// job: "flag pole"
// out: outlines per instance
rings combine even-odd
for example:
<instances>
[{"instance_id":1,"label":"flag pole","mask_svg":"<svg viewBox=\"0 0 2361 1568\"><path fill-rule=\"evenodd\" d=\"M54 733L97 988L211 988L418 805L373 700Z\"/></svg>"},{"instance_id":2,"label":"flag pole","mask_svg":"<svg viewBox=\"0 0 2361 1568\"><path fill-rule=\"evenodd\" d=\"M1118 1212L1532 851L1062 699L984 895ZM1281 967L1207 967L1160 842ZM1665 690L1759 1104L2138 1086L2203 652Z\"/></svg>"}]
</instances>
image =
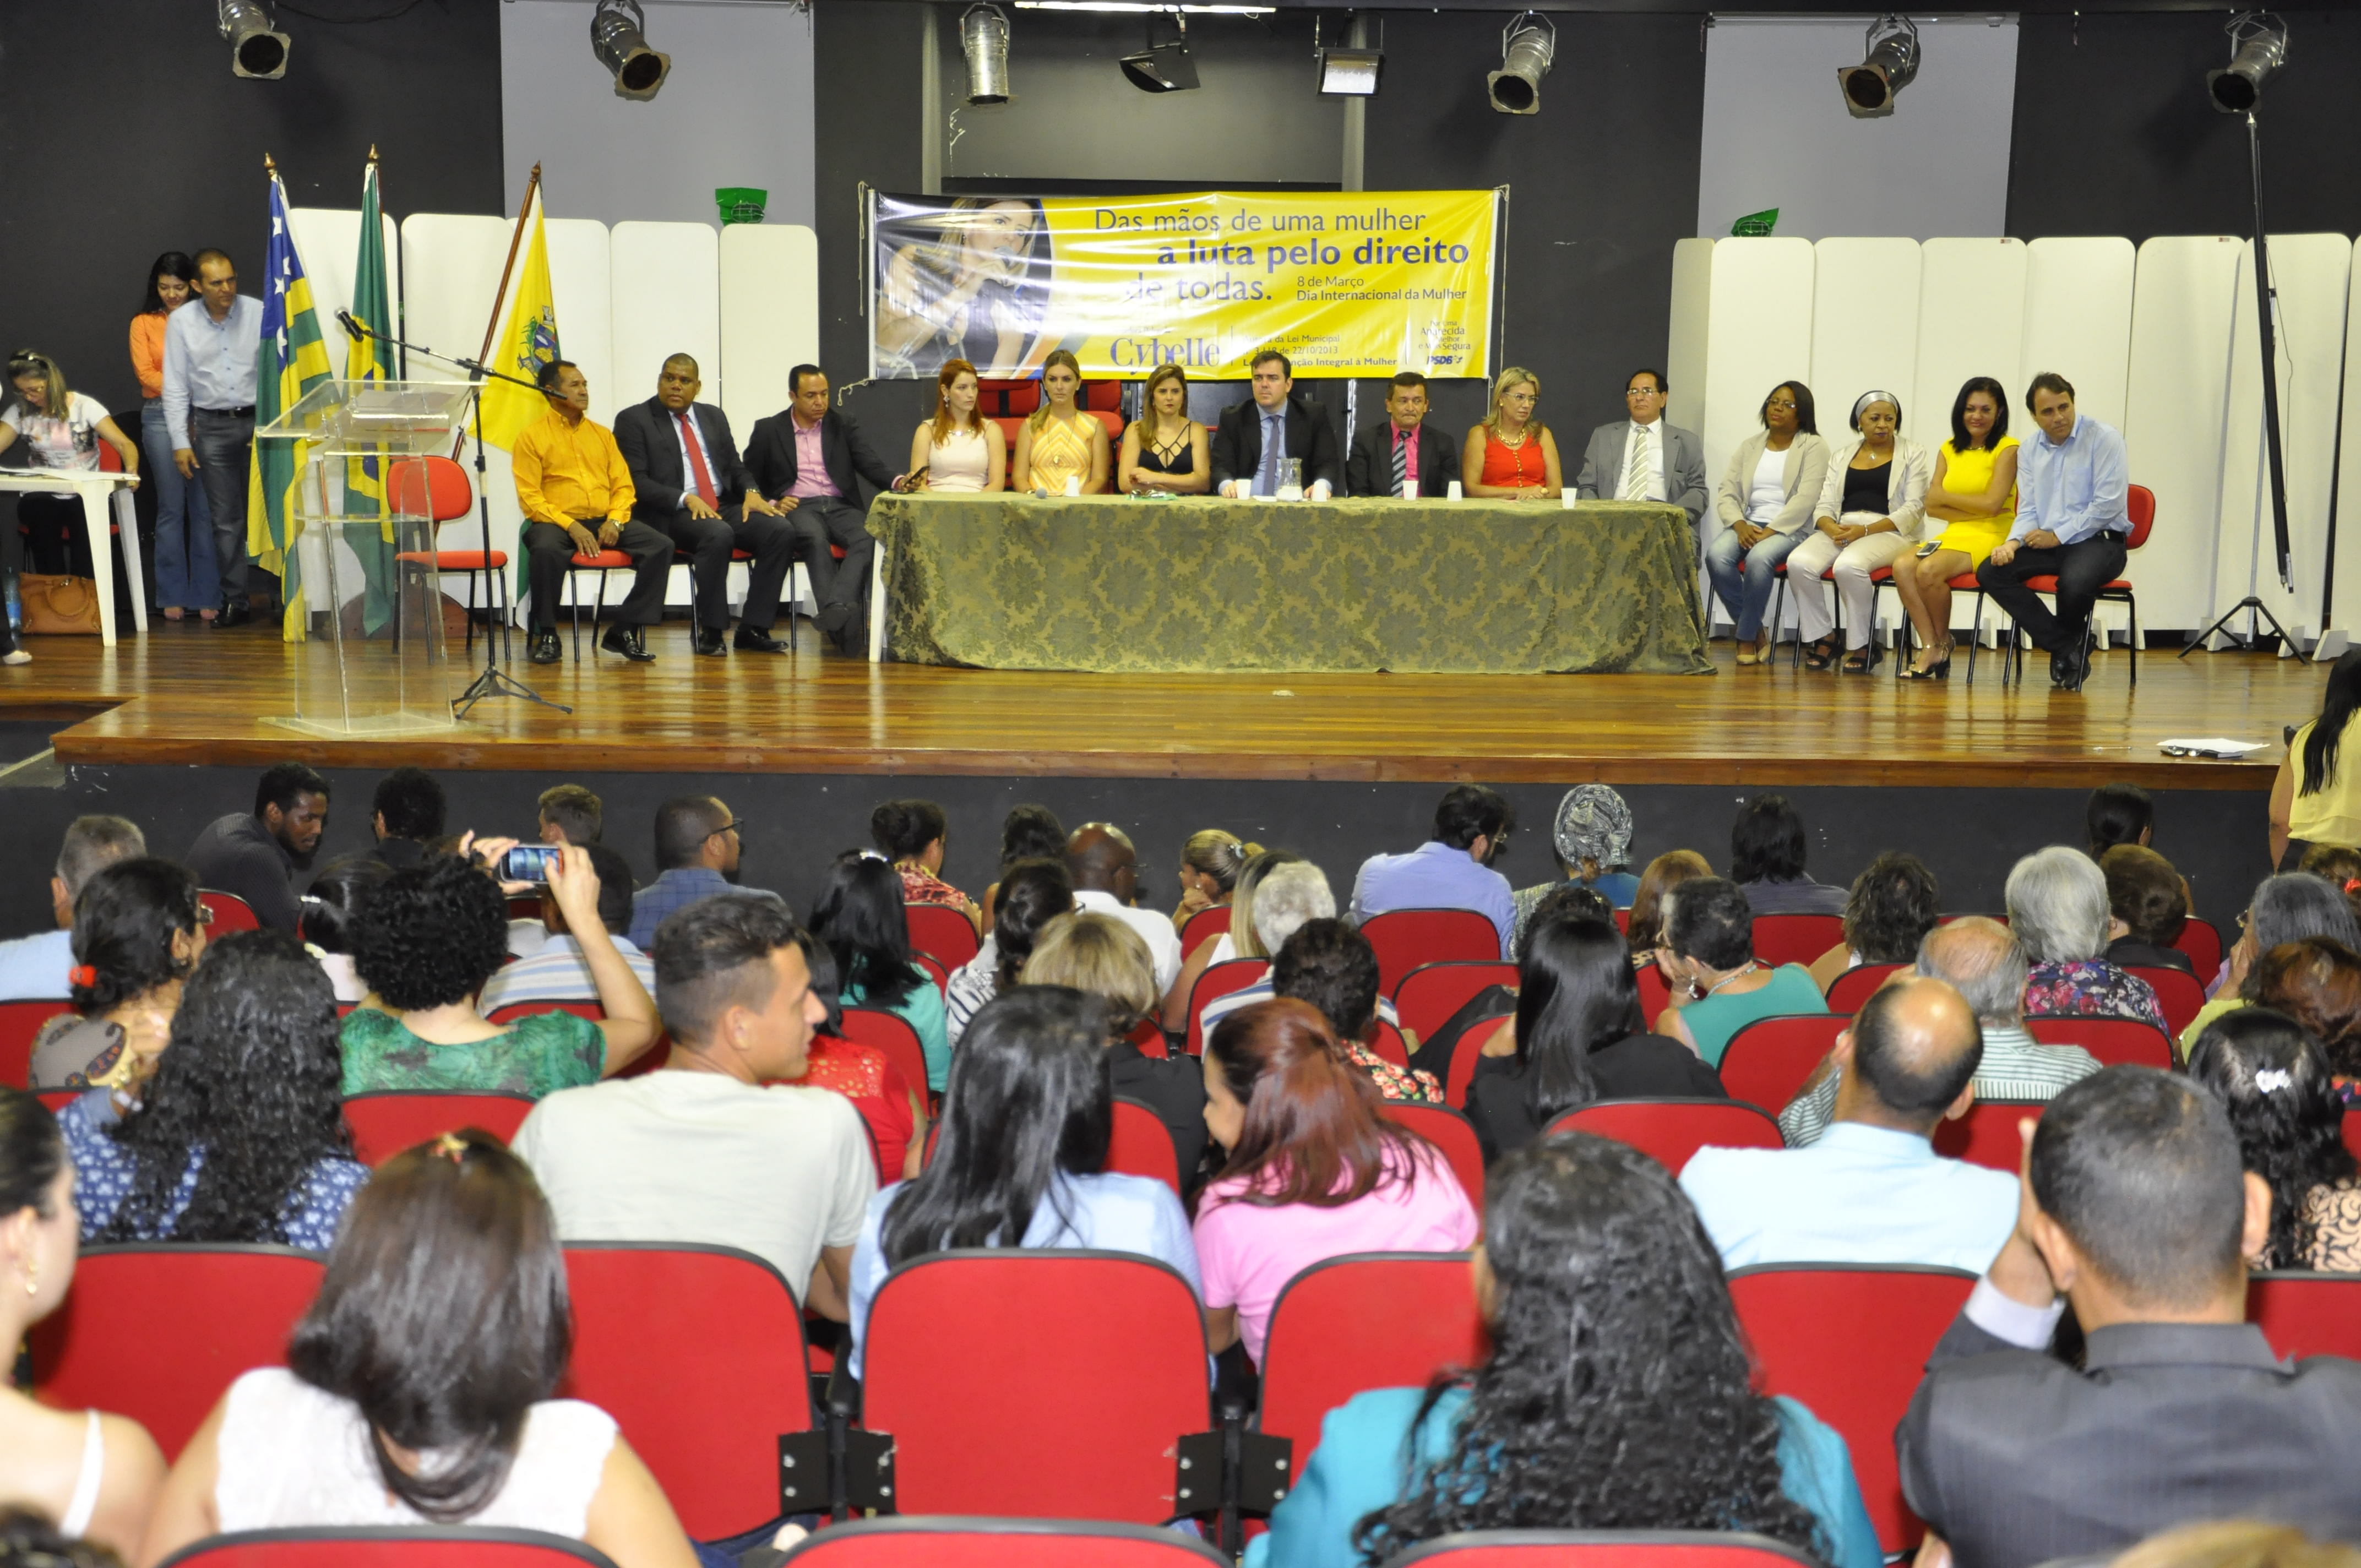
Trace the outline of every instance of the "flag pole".
<instances>
[{"instance_id":1,"label":"flag pole","mask_svg":"<svg viewBox=\"0 0 2361 1568\"><path fill-rule=\"evenodd\" d=\"M537 163L533 168L512 234L511 243L498 288L478 360L489 363L501 315L506 292L541 177L541 165Z\"/></svg>"}]
</instances>

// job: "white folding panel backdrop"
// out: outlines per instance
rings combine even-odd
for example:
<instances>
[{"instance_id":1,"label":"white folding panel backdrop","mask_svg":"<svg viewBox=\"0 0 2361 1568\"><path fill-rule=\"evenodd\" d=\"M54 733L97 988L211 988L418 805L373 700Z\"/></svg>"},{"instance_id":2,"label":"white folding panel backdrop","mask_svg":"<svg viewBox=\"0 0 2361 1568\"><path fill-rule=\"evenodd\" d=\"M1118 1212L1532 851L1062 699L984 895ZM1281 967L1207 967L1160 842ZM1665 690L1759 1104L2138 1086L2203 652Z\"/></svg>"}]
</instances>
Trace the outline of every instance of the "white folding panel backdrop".
<instances>
[{"instance_id":1,"label":"white folding panel backdrop","mask_svg":"<svg viewBox=\"0 0 2361 1568\"><path fill-rule=\"evenodd\" d=\"M2337 603L2344 607L2361 602L2361 354L2348 350L2345 356L2341 401L2343 419L2338 448L2343 455L2336 490L2340 518L2348 523L2339 527L2335 560ZM2361 620L2361 615L2347 608L2331 619L2315 655L2333 658L2344 651L2348 640L2346 630ZM2361 289L2349 289L2344 341L2351 345L2361 336ZM2356 254L2355 267L2361 269L2361 254Z\"/></svg>"},{"instance_id":2,"label":"white folding panel backdrop","mask_svg":"<svg viewBox=\"0 0 2361 1568\"><path fill-rule=\"evenodd\" d=\"M2132 329L2136 256L2131 242L2119 236L2039 238L2028 244L2019 365L2022 380L2006 382L2018 399L2012 422L2022 441L2032 433L2029 413L2023 407L2022 383L2044 370L2057 370L2076 387L2078 410L2123 429Z\"/></svg>"},{"instance_id":3,"label":"white folding panel backdrop","mask_svg":"<svg viewBox=\"0 0 2361 1568\"><path fill-rule=\"evenodd\" d=\"M2023 382L2017 349L2022 337L2028 252L2025 243L2013 239L1960 238L1928 240L1923 247L1916 322L1916 363L1914 388L1898 389L1914 398L1906 431L1915 439L1935 447L1949 436L1949 414L1961 385L1977 375L1997 379L2012 405Z\"/></svg>"},{"instance_id":4,"label":"white folding panel backdrop","mask_svg":"<svg viewBox=\"0 0 2361 1568\"><path fill-rule=\"evenodd\" d=\"M2157 513L2155 536L2125 569L2139 589L2143 617L2152 626L2194 629L2213 618L2216 518L2221 491L2235 295L2242 242L2227 236L2169 236L2150 239L2139 247L2132 321L2130 374L2124 422L2131 480L2154 492Z\"/></svg>"},{"instance_id":5,"label":"white folding panel backdrop","mask_svg":"<svg viewBox=\"0 0 2361 1568\"><path fill-rule=\"evenodd\" d=\"M816 231L797 225L733 225L720 231L718 257L721 391L708 394L723 407L742 446L756 420L783 411L790 400L789 371L797 364L818 363L818 253Z\"/></svg>"},{"instance_id":6,"label":"white folding panel backdrop","mask_svg":"<svg viewBox=\"0 0 2361 1568\"><path fill-rule=\"evenodd\" d=\"M1850 435L1850 408L1862 392L1874 389L1892 390L1902 402L1905 433L1921 441L1941 423L1930 423L1914 396L1916 353L1916 305L1921 294L1921 244L1909 238L1827 238L1816 242L1812 354L1806 379L1816 395L1819 433L1834 445Z\"/></svg>"}]
</instances>

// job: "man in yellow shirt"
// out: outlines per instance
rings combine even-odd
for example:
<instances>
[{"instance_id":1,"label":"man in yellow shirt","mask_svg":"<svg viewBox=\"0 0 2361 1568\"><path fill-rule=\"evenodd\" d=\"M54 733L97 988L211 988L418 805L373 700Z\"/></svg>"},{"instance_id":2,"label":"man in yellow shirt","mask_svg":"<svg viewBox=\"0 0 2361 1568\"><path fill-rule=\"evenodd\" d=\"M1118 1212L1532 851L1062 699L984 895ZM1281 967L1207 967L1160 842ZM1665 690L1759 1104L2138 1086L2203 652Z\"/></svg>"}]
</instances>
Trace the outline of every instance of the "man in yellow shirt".
<instances>
[{"instance_id":1,"label":"man in yellow shirt","mask_svg":"<svg viewBox=\"0 0 2361 1568\"><path fill-rule=\"evenodd\" d=\"M542 367L537 379L550 404L549 413L520 433L512 448L512 473L524 518L531 606L530 657L536 663L554 663L562 657L555 616L570 559L618 549L630 557L634 572L633 585L598 646L634 663L654 662L644 644L643 628L660 620L673 552L672 541L649 524L630 520L636 495L624 460L610 430L587 418L590 387L577 365L561 359Z\"/></svg>"}]
</instances>

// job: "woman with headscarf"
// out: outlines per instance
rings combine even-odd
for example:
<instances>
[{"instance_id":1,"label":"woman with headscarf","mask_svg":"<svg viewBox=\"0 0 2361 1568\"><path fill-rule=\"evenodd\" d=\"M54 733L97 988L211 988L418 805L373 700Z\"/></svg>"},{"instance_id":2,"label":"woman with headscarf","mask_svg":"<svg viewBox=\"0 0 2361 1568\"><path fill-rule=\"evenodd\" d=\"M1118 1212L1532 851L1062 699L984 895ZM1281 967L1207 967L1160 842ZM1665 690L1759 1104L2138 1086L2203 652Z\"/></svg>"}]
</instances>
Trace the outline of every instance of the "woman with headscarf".
<instances>
[{"instance_id":1,"label":"woman with headscarf","mask_svg":"<svg viewBox=\"0 0 2361 1568\"><path fill-rule=\"evenodd\" d=\"M1796 597L1801 637L1813 644L1806 659L1809 667L1822 671L1837 659L1833 623L1817 580L1830 568L1845 617L1845 671L1864 673L1876 663L1873 572L1889 565L1917 543L1926 519L1925 498L1934 465L1930 450L1900 435L1901 404L1894 392L1872 389L1858 399L1849 418L1854 437L1837 444L1831 453L1811 531L1788 559L1788 576Z\"/></svg>"},{"instance_id":2,"label":"woman with headscarf","mask_svg":"<svg viewBox=\"0 0 2361 1568\"><path fill-rule=\"evenodd\" d=\"M1599 893L1615 908L1630 908L1638 892L1639 879L1628 870L1634 821L1629 807L1615 788L1593 783L1574 787L1563 796L1554 824L1553 849L1564 880L1576 882ZM1521 950L1524 933L1539 903L1558 883L1545 883L1513 893L1515 919L1510 950Z\"/></svg>"}]
</instances>

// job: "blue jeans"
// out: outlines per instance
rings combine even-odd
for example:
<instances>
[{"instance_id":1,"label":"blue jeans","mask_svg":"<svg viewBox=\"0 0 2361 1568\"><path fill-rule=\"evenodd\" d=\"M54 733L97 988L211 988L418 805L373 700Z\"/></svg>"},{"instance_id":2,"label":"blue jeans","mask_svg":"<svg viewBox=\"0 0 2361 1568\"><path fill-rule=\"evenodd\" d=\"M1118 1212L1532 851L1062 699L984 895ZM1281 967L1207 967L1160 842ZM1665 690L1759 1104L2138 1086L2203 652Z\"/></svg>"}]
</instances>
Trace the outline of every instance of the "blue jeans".
<instances>
[{"instance_id":1,"label":"blue jeans","mask_svg":"<svg viewBox=\"0 0 2361 1568\"><path fill-rule=\"evenodd\" d=\"M154 547L158 608L216 609L221 598L208 505L203 486L182 478L173 460L173 450L159 399L145 401L141 413L142 444L147 458L142 479L156 488L157 518Z\"/></svg>"},{"instance_id":2,"label":"blue jeans","mask_svg":"<svg viewBox=\"0 0 2361 1568\"><path fill-rule=\"evenodd\" d=\"M1741 641L1752 641L1760 635L1775 585L1774 571L1797 546L1801 536L1773 532L1759 541L1751 551L1742 551L1735 529L1724 527L1707 548L1706 565L1716 595L1736 623L1736 637Z\"/></svg>"}]
</instances>

